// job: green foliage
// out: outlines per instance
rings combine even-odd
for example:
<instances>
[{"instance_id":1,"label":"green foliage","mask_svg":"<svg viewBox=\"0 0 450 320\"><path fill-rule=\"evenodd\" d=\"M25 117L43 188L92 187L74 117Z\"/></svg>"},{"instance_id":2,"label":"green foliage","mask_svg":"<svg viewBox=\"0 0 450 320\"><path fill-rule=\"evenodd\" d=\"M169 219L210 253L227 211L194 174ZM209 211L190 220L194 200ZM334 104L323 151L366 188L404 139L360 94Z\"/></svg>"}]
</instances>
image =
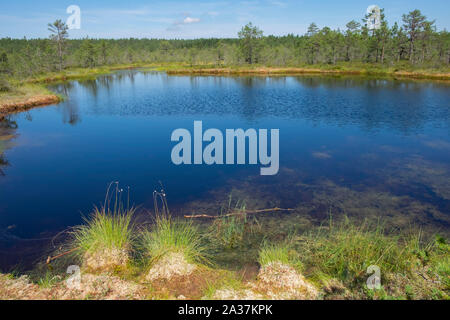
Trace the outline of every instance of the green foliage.
<instances>
[{"instance_id":1,"label":"green foliage","mask_svg":"<svg viewBox=\"0 0 450 320\"><path fill-rule=\"evenodd\" d=\"M167 214L161 214L156 216L152 229L144 231L141 236L141 247L145 255L150 258L150 262L156 261L168 253L182 253L189 262L206 262L204 246L202 247L200 234L190 221L189 222L171 219L173 218Z\"/></svg>"},{"instance_id":2,"label":"green foliage","mask_svg":"<svg viewBox=\"0 0 450 320\"><path fill-rule=\"evenodd\" d=\"M92 40L88 39L83 40L83 41L80 48L77 52L80 63L83 67L92 68L96 66L98 60L97 53L97 49ZM100 45L102 50L107 50L102 46L105 46L105 42L102 42L98 44ZM102 60L106 60L106 52L102 52L102 56L103 54Z\"/></svg>"},{"instance_id":3,"label":"green foliage","mask_svg":"<svg viewBox=\"0 0 450 320\"><path fill-rule=\"evenodd\" d=\"M73 239L72 246L77 249L78 254L83 255L87 252L94 252L97 250L115 248L128 250L132 248L132 243L134 239L133 230L133 226L131 222L136 209L133 207L125 206L119 197L121 192L116 184L113 204L108 194L104 204L101 208L95 207L93 212L89 218L85 219L85 224L74 228L72 233Z\"/></svg>"},{"instance_id":4,"label":"green foliage","mask_svg":"<svg viewBox=\"0 0 450 320\"><path fill-rule=\"evenodd\" d=\"M57 20L53 23L48 25L48 29L51 33L50 38L55 44L57 53L59 60L59 71L62 71L64 64L64 59L66 47L66 40L68 37L68 26L61 20Z\"/></svg>"},{"instance_id":5,"label":"green foliage","mask_svg":"<svg viewBox=\"0 0 450 320\"><path fill-rule=\"evenodd\" d=\"M61 280L61 278L59 275L55 275L51 273L53 272L47 271L42 277L38 279L37 284L42 288L50 288L55 284Z\"/></svg>"},{"instance_id":6,"label":"green foliage","mask_svg":"<svg viewBox=\"0 0 450 320\"><path fill-rule=\"evenodd\" d=\"M74 243L74 247L79 247L79 251L82 253L94 251L103 248L107 248L130 249L131 243L133 237L132 232L131 219L135 209L133 208L123 211L112 211L108 210L95 208L94 212L89 219L85 219L86 224L76 228L73 234L75 239Z\"/></svg>"},{"instance_id":7,"label":"green foliage","mask_svg":"<svg viewBox=\"0 0 450 320\"><path fill-rule=\"evenodd\" d=\"M8 56L6 52L1 52L0 55L0 75L2 74L6 74L10 73L10 69Z\"/></svg>"},{"instance_id":8,"label":"green foliage","mask_svg":"<svg viewBox=\"0 0 450 320\"><path fill-rule=\"evenodd\" d=\"M217 239L221 245L228 249L237 247L241 245L244 238L245 234L247 219L246 214L236 216L224 217L215 220L213 227L216 233L215 235Z\"/></svg>"},{"instance_id":9,"label":"green foliage","mask_svg":"<svg viewBox=\"0 0 450 320\"><path fill-rule=\"evenodd\" d=\"M239 291L246 288L243 281L242 276L239 276L234 273L230 272L220 272L224 274L216 281L207 281L207 285L204 291L203 295L203 299L212 300L217 290L224 289Z\"/></svg>"},{"instance_id":10,"label":"green foliage","mask_svg":"<svg viewBox=\"0 0 450 320\"><path fill-rule=\"evenodd\" d=\"M330 275L346 282L357 281L366 277L366 271L369 266L376 265L381 269L382 273L411 272L418 262L418 256L422 252L426 252L429 248L421 243L420 234L413 237L403 237L396 235L386 235L382 225L371 225L365 222L357 225L347 220L337 224L330 223L328 227L323 227L306 235L299 244L298 250L304 264L314 267L317 272Z\"/></svg>"},{"instance_id":11,"label":"green foliage","mask_svg":"<svg viewBox=\"0 0 450 320\"><path fill-rule=\"evenodd\" d=\"M258 225L258 221L253 217L249 217L246 213L246 206L244 201L238 200L234 202L230 193L227 205L221 208L221 212L218 218L214 220L214 221L210 228L210 233L212 236L214 242L225 249L230 249L239 247L245 245L245 241L247 237L253 234Z\"/></svg>"},{"instance_id":12,"label":"green foliage","mask_svg":"<svg viewBox=\"0 0 450 320\"><path fill-rule=\"evenodd\" d=\"M259 262L262 267L273 262L280 262L284 264L289 264L290 262L289 247L286 245L280 245L270 244L265 242L261 248L259 252Z\"/></svg>"},{"instance_id":13,"label":"green foliage","mask_svg":"<svg viewBox=\"0 0 450 320\"><path fill-rule=\"evenodd\" d=\"M298 270L303 270L303 265L297 252L294 248L292 240L290 237L283 242L279 243L275 243L265 240L262 244L259 250L258 255L258 261L261 266L267 265L271 263L278 262L283 264L292 266Z\"/></svg>"},{"instance_id":14,"label":"green foliage","mask_svg":"<svg viewBox=\"0 0 450 320\"><path fill-rule=\"evenodd\" d=\"M60 19L49 26L51 34L50 39L16 39L6 38L0 39L0 74L4 70L15 78L37 77L44 73L59 71L67 68L90 67L124 64L179 64L199 67L208 65L231 66L239 66L245 64L279 67L298 67L311 66L316 67L337 66L343 63L353 66L366 67L371 63L380 68L389 68L401 70L412 70L422 68L448 72L450 60L450 35L447 30L437 31L433 21L429 21L417 9L403 16L403 26L396 24L389 26L382 9L381 29L373 31L353 20L347 23L346 30L333 30L328 27L320 28L312 22L305 35L264 36L261 30L250 23L242 28L237 38L221 39L200 39L190 40L176 39L172 40L156 39L68 39L68 28Z\"/></svg>"},{"instance_id":15,"label":"green foliage","mask_svg":"<svg viewBox=\"0 0 450 320\"><path fill-rule=\"evenodd\" d=\"M258 63L260 54L261 46L261 39L264 33L259 28L255 26L250 22L242 28L238 35L240 42L240 51L246 63L251 64Z\"/></svg>"},{"instance_id":16,"label":"green foliage","mask_svg":"<svg viewBox=\"0 0 450 320\"><path fill-rule=\"evenodd\" d=\"M429 263L432 265L433 271L437 273L447 289L450 290L450 246L443 237L437 235L435 241L435 245L433 253L429 258Z\"/></svg>"},{"instance_id":17,"label":"green foliage","mask_svg":"<svg viewBox=\"0 0 450 320\"><path fill-rule=\"evenodd\" d=\"M0 92L9 92L13 90L12 86L10 84L6 79L2 78L0 78Z\"/></svg>"}]
</instances>

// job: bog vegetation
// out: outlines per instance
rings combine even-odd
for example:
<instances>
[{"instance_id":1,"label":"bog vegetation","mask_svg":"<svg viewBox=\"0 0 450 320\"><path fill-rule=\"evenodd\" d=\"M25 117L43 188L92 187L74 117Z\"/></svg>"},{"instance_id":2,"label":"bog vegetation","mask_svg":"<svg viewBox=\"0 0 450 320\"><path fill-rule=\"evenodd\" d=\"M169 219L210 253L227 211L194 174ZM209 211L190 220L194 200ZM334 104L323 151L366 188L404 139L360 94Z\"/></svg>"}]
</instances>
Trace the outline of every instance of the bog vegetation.
<instances>
[{"instance_id":1,"label":"bog vegetation","mask_svg":"<svg viewBox=\"0 0 450 320\"><path fill-rule=\"evenodd\" d=\"M13 299L131 299L309 299L449 299L450 247L445 237L426 235L414 229L392 231L379 220L350 220L345 217L328 219L321 224L300 229L292 228L294 223L290 214L273 216L248 214L243 201L232 201L231 196L214 219L190 219L171 216L164 193L154 193L155 209L150 220L143 219L148 210L142 209L138 213L135 208L121 203L121 190L116 182L115 191L107 193L111 196L101 208L96 208L83 225L73 228L64 244L54 252L55 256L28 273L28 279L16 274L0 275L0 298ZM67 285L67 265L81 265L81 288L75 289ZM373 267L379 268L380 288L370 288L367 281ZM162 209L156 204L157 196L161 196Z\"/></svg>"}]
</instances>

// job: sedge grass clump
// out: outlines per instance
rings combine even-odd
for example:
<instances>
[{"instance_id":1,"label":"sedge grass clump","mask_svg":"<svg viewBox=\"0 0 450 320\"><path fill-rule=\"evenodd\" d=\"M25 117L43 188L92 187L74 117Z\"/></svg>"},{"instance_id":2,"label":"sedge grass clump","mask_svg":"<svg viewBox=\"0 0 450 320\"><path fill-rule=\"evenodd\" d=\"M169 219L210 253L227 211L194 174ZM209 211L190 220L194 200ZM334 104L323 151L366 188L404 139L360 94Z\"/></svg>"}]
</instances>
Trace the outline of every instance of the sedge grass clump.
<instances>
[{"instance_id":1,"label":"sedge grass clump","mask_svg":"<svg viewBox=\"0 0 450 320\"><path fill-rule=\"evenodd\" d=\"M146 276L146 280L151 281L162 279L170 280L175 276L189 276L197 267L197 263L203 263L207 262L205 257L204 248L201 244L201 238L196 228L189 222L172 219L169 214L162 214L156 216L154 225L152 229L142 234L142 248L148 259L150 268Z\"/></svg>"},{"instance_id":2,"label":"sedge grass clump","mask_svg":"<svg viewBox=\"0 0 450 320\"><path fill-rule=\"evenodd\" d=\"M260 291L265 292L272 298L295 299L314 299L318 296L318 291L312 284L307 281L303 275L299 272L302 267L295 251L291 247L290 243L286 242L277 244L272 244L265 242L260 249L258 260L261 266L257 278L257 286ZM273 297L273 291L277 293Z\"/></svg>"},{"instance_id":3,"label":"sedge grass clump","mask_svg":"<svg viewBox=\"0 0 450 320\"><path fill-rule=\"evenodd\" d=\"M170 253L181 253L187 261L191 263L205 261L205 256L204 249L201 244L201 237L196 227L189 221L182 221L174 219L168 214L156 215L153 228L142 233L142 246L145 253L149 258L151 263L152 263Z\"/></svg>"},{"instance_id":4,"label":"sedge grass clump","mask_svg":"<svg viewBox=\"0 0 450 320\"><path fill-rule=\"evenodd\" d=\"M410 273L419 262L418 255L428 250L426 246L422 245L420 234L415 237L387 234L381 224L373 225L365 222L358 225L346 220L337 224L330 222L329 227L319 227L316 232L311 232L302 237L298 249L303 263L313 270L320 279L324 275L341 280L351 286L360 280L367 278L367 268L372 265L378 266L382 272L382 276L388 273Z\"/></svg>"},{"instance_id":5,"label":"sedge grass clump","mask_svg":"<svg viewBox=\"0 0 450 320\"><path fill-rule=\"evenodd\" d=\"M47 271L42 277L38 279L37 284L42 288L50 288L59 281L61 281L61 277L57 275L53 275L51 272Z\"/></svg>"},{"instance_id":6,"label":"sedge grass clump","mask_svg":"<svg viewBox=\"0 0 450 320\"><path fill-rule=\"evenodd\" d=\"M131 207L125 208L116 192L114 206L108 200L101 208L95 207L93 212L89 218L85 219L85 224L75 228L73 232L73 246L81 257L84 266L89 269L98 270L115 270L118 268L126 266L128 262L133 243L133 233L132 218L135 212L135 208Z\"/></svg>"},{"instance_id":7,"label":"sedge grass clump","mask_svg":"<svg viewBox=\"0 0 450 320\"><path fill-rule=\"evenodd\" d=\"M301 271L303 268L302 262L301 262L297 253L292 247L291 243L288 240L282 243L270 243L265 240L259 250L258 257L258 262L262 268L275 264L288 266L293 268L297 271Z\"/></svg>"},{"instance_id":8,"label":"sedge grass clump","mask_svg":"<svg viewBox=\"0 0 450 320\"><path fill-rule=\"evenodd\" d=\"M288 246L284 244L270 244L265 242L261 248L259 252L259 257L258 261L262 267L274 262L277 262L285 264L291 264L290 250Z\"/></svg>"}]
</instances>

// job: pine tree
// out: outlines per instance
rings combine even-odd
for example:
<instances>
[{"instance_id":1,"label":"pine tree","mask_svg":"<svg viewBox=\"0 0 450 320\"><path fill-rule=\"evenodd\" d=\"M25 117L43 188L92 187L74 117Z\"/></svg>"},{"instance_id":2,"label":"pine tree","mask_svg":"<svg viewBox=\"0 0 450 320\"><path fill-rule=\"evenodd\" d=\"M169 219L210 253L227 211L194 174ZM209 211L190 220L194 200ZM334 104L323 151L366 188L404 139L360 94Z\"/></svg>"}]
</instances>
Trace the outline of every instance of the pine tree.
<instances>
[{"instance_id":1,"label":"pine tree","mask_svg":"<svg viewBox=\"0 0 450 320\"><path fill-rule=\"evenodd\" d=\"M261 49L261 39L264 33L259 28L255 26L250 22L242 28L238 35L240 42L240 51L243 57L245 62L249 64L258 63L259 54Z\"/></svg>"},{"instance_id":2,"label":"pine tree","mask_svg":"<svg viewBox=\"0 0 450 320\"><path fill-rule=\"evenodd\" d=\"M427 18L421 14L420 10L415 10L410 12L402 16L402 19L404 23L404 31L408 34L409 40L409 58L411 63L414 63L415 45L417 40L424 27L424 23Z\"/></svg>"},{"instance_id":3,"label":"pine tree","mask_svg":"<svg viewBox=\"0 0 450 320\"><path fill-rule=\"evenodd\" d=\"M48 29L52 34L50 35L50 39L51 39L56 43L59 60L59 70L62 71L63 67L64 57L65 53L66 41L68 37L68 26L61 20L57 20L52 24L48 23Z\"/></svg>"}]
</instances>

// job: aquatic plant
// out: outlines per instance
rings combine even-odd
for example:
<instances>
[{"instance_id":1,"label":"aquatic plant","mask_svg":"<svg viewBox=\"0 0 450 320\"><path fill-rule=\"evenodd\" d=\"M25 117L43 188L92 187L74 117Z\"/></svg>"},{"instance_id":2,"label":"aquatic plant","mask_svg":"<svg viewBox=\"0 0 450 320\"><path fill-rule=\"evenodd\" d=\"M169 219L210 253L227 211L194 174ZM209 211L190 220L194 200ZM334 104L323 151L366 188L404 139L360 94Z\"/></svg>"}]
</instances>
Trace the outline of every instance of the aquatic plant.
<instances>
[{"instance_id":1,"label":"aquatic plant","mask_svg":"<svg viewBox=\"0 0 450 320\"><path fill-rule=\"evenodd\" d=\"M258 226L258 222L256 218L247 216L246 203L242 200L238 200L234 203L232 199L232 195L230 193L227 205L222 207L219 217L215 219L210 229L215 241L227 249L230 249L238 247L244 244L244 238L254 232L255 226Z\"/></svg>"},{"instance_id":2,"label":"aquatic plant","mask_svg":"<svg viewBox=\"0 0 450 320\"><path fill-rule=\"evenodd\" d=\"M85 218L85 224L74 228L72 232L72 246L77 249L75 252L80 255L85 265L90 266L94 269L101 268L108 268L117 265L125 265L128 260L129 253L132 249L132 244L134 240L133 232L132 218L137 208L129 207L129 199L125 207L121 197L122 190L118 188L118 183L115 183L115 190L111 198L109 195L110 186L108 190L105 202L102 207L95 207L93 212L89 218Z\"/></svg>"}]
</instances>

